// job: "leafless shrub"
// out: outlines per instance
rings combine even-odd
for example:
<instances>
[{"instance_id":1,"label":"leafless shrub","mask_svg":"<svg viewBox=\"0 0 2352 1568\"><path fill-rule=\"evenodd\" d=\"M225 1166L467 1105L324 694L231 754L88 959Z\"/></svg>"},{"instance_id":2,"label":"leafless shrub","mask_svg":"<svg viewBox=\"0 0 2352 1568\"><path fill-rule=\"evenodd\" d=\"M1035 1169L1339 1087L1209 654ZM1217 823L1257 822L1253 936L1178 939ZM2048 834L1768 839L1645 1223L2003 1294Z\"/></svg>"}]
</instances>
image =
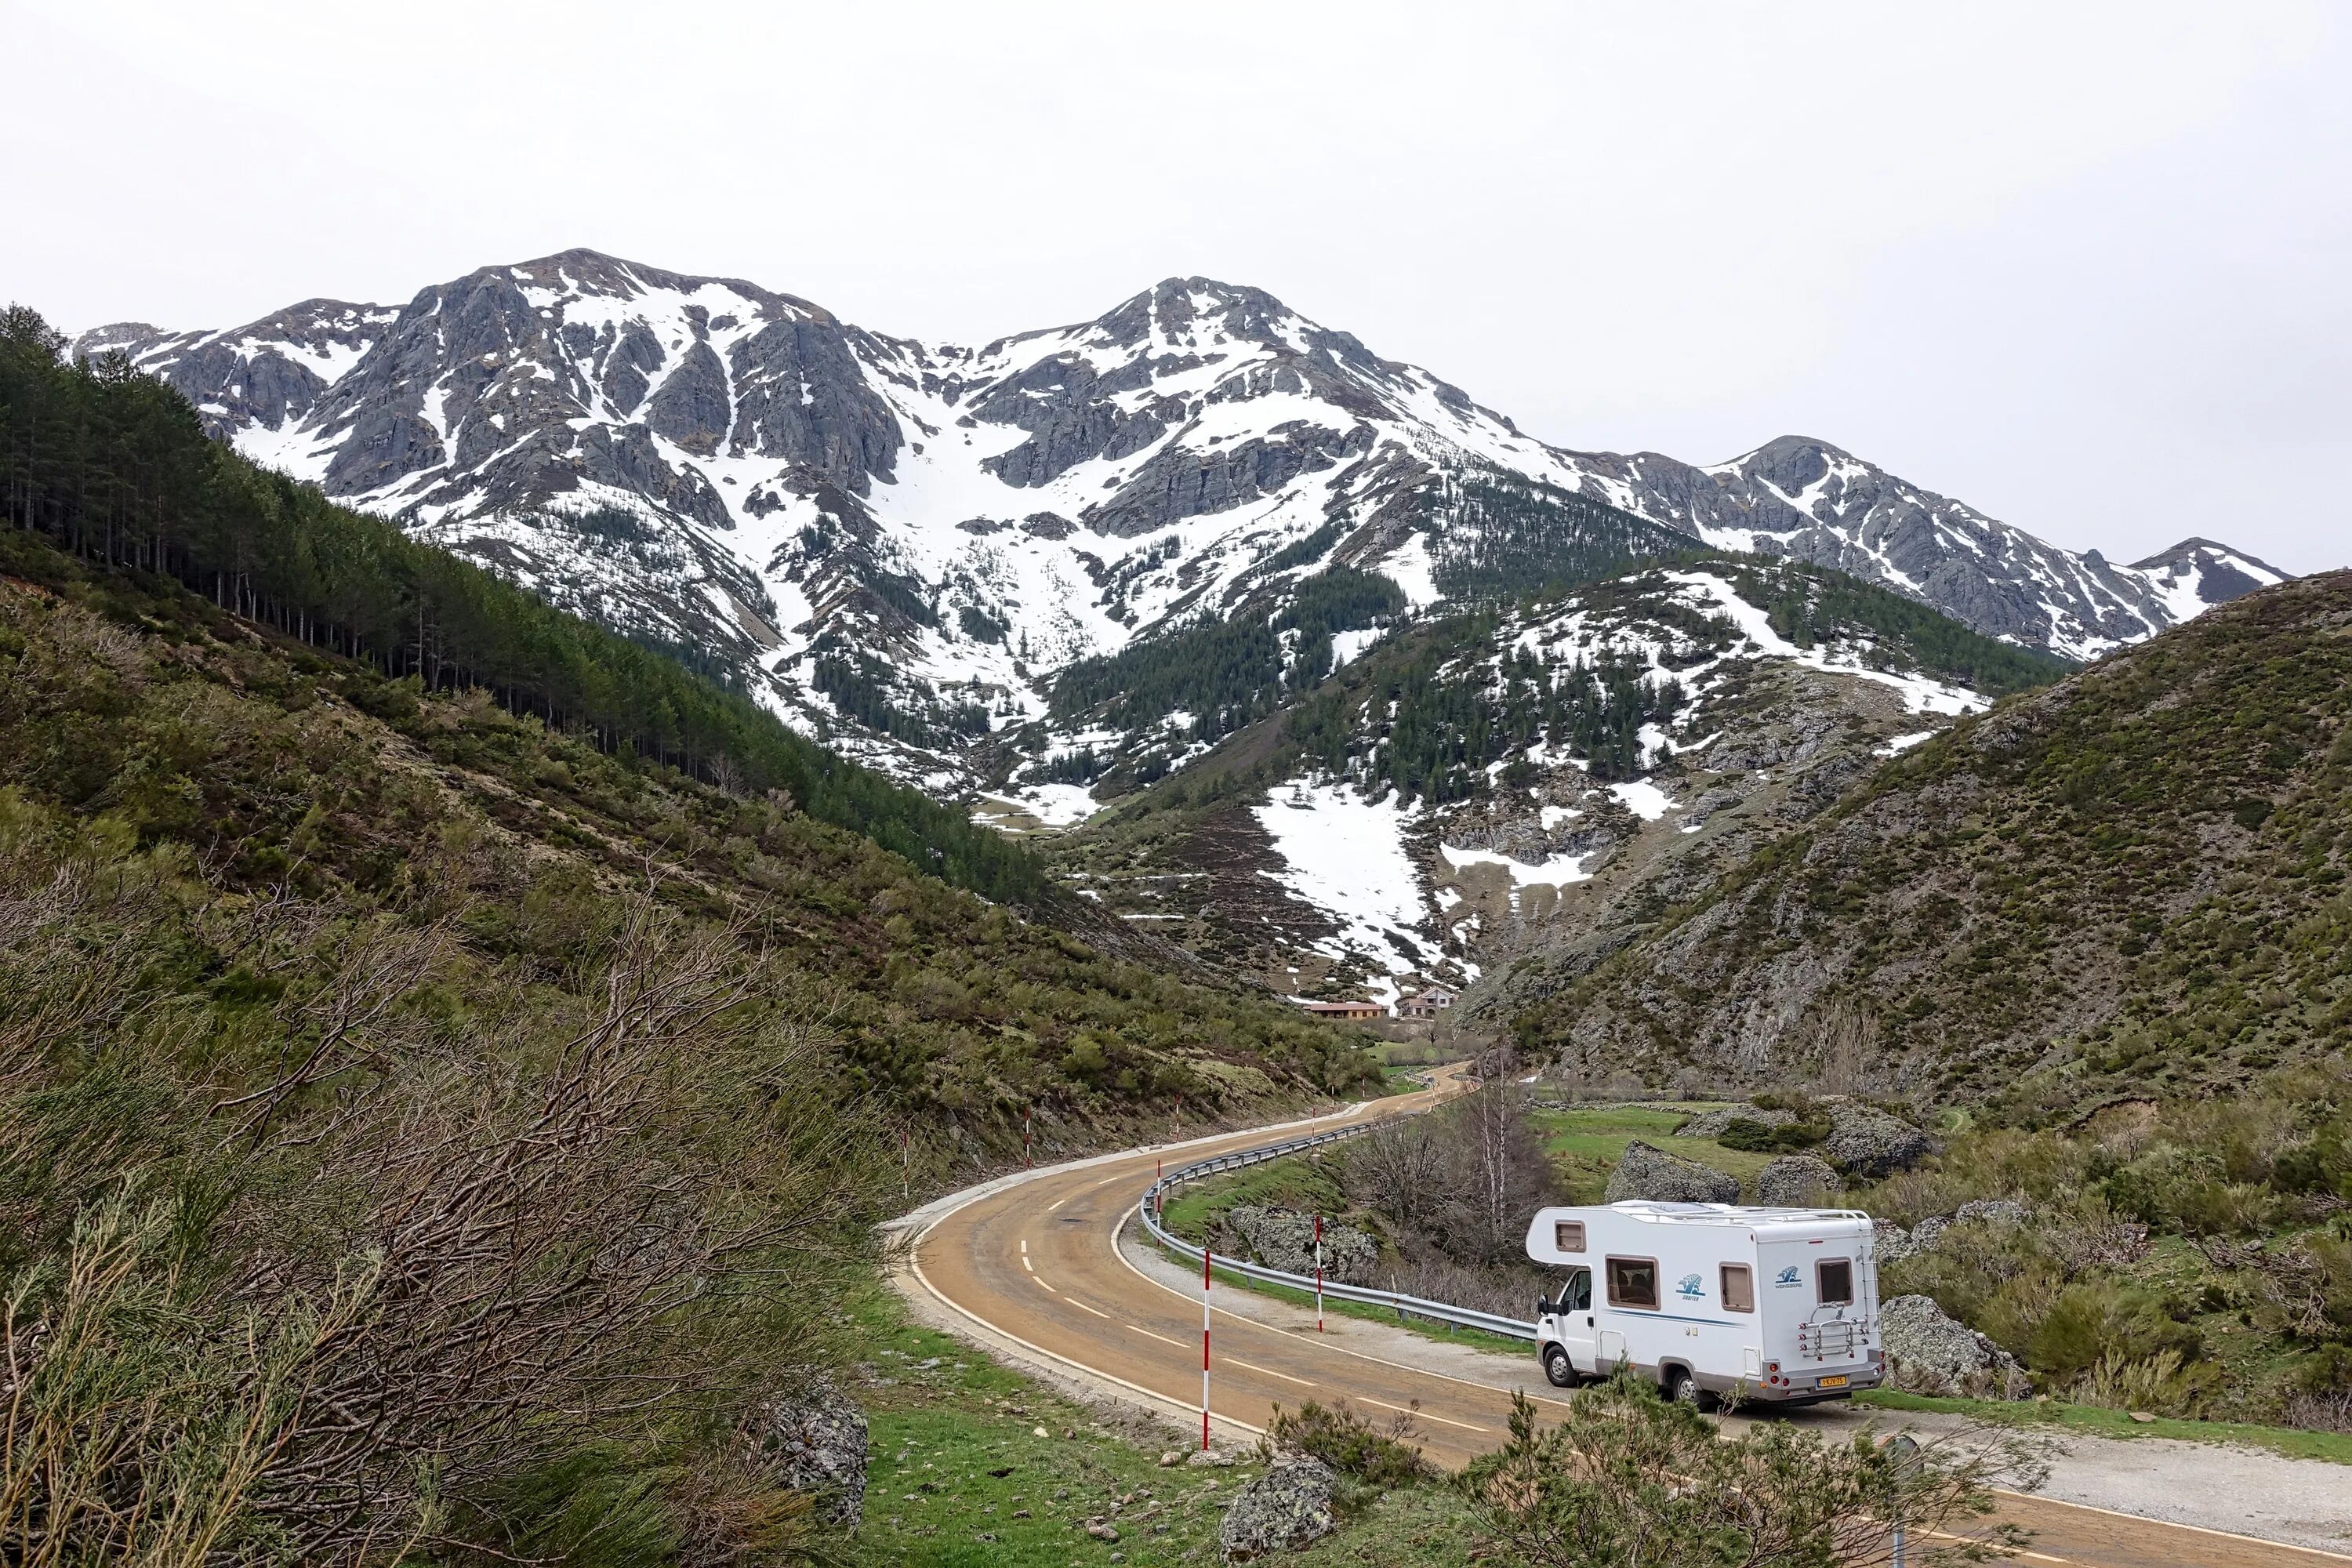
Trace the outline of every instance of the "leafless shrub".
<instances>
[{"instance_id":1,"label":"leafless shrub","mask_svg":"<svg viewBox=\"0 0 2352 1568\"><path fill-rule=\"evenodd\" d=\"M2352 1388L2316 1390L2292 1390L2284 1396L2283 1413L2286 1426L2302 1429L2352 1434Z\"/></svg>"},{"instance_id":2,"label":"leafless shrub","mask_svg":"<svg viewBox=\"0 0 2352 1568\"><path fill-rule=\"evenodd\" d=\"M1525 1088L1502 1075L1458 1101L1424 1116L1401 1119L1349 1143L1341 1165L1342 1183L1353 1201L1390 1220L1408 1254L1414 1237L1457 1261L1484 1264L1517 1259L1528 1215L1553 1194L1553 1177Z\"/></svg>"},{"instance_id":3,"label":"leafless shrub","mask_svg":"<svg viewBox=\"0 0 2352 1568\"><path fill-rule=\"evenodd\" d=\"M440 926L310 929L294 916L252 957L262 968L334 952L322 984L286 991L274 1018L304 1043L268 1064L258 1086L213 1103L197 1198L89 1209L61 1262L11 1266L5 1280L6 1436L0 1447L0 1529L28 1546L5 1561L196 1564L242 1540L309 1563L390 1562L418 1542L478 1540L478 1504L499 1483L609 1434L723 1427L766 1392L816 1330L814 1279L837 1278L865 1253L859 1111L827 1089L821 1033L778 1014L774 979L738 931L681 925L650 895L634 900L573 1025L556 1034L529 1012L497 1026L462 1060L407 1022L403 1005L451 955ZM721 1484L700 1471L679 1517L761 1540L795 1530L798 1512L750 1479ZM13 1192L46 1154L0 1131L0 1190Z\"/></svg>"}]
</instances>

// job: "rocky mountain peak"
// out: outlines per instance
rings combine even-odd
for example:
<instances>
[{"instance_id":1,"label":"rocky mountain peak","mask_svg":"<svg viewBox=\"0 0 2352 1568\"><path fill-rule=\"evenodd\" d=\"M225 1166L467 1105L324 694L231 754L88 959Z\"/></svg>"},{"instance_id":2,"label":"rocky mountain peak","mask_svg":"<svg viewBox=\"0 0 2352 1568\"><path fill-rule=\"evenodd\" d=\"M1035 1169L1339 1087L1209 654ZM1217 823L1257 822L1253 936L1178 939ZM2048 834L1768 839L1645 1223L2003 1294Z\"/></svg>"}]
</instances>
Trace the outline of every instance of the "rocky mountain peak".
<instances>
[{"instance_id":1,"label":"rocky mountain peak","mask_svg":"<svg viewBox=\"0 0 2352 1568\"><path fill-rule=\"evenodd\" d=\"M1057 669L1239 610L1337 564L1392 579L1412 610L1701 544L1835 567L1934 605L1981 632L2079 658L2135 640L2276 573L2217 546L2125 567L2063 551L1810 437L1785 436L1723 465L1565 450L1532 439L1457 388L1302 315L1263 289L1196 276L1165 278L1093 320L967 348L887 337L845 323L814 303L741 279L701 277L576 247L428 285L400 308L311 300L226 333L117 325L85 335L79 352L119 348L186 393L222 437L352 504L380 511L626 631L713 660L796 719L881 763L946 780L1043 719Z\"/></svg>"}]
</instances>

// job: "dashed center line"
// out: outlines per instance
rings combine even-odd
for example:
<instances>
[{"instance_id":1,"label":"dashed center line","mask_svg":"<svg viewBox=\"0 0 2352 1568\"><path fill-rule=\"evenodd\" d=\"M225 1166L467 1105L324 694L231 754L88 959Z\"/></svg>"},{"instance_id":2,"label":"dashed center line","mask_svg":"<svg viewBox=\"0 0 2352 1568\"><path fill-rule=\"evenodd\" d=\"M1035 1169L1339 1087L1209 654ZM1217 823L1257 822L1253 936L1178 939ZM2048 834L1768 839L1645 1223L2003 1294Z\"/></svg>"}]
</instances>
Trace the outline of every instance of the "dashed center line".
<instances>
[{"instance_id":1,"label":"dashed center line","mask_svg":"<svg viewBox=\"0 0 2352 1568\"><path fill-rule=\"evenodd\" d=\"M1353 1396L1360 1403L1372 1405L1420 1419L1424 1419L1481 1434L1490 1433L1490 1428L1431 1414L1424 1410L1416 1410L1408 1406L1396 1405L1361 1394Z\"/></svg>"},{"instance_id":2,"label":"dashed center line","mask_svg":"<svg viewBox=\"0 0 2352 1568\"><path fill-rule=\"evenodd\" d=\"M1223 1359L1230 1364L1309 1388L1319 1386L1312 1382L1248 1362L1237 1357L1227 1356Z\"/></svg>"},{"instance_id":3,"label":"dashed center line","mask_svg":"<svg viewBox=\"0 0 2352 1568\"><path fill-rule=\"evenodd\" d=\"M2074 1560L2034 1552L2017 1547L2013 1552L2014 1556L2032 1561L2048 1563L2072 1565ZM1937 1530L1929 1530L1922 1532L1934 1538L1956 1542L1975 1543L1972 1538Z\"/></svg>"},{"instance_id":4,"label":"dashed center line","mask_svg":"<svg viewBox=\"0 0 2352 1568\"><path fill-rule=\"evenodd\" d=\"M1063 1299L1069 1304L1106 1321L1111 1321L1111 1315L1073 1297L1065 1296Z\"/></svg>"},{"instance_id":5,"label":"dashed center line","mask_svg":"<svg viewBox=\"0 0 2352 1568\"><path fill-rule=\"evenodd\" d=\"M1175 1346L1181 1349L1192 1348L1184 1343L1132 1324L1125 1325L1131 1331L1137 1332L1164 1343Z\"/></svg>"}]
</instances>

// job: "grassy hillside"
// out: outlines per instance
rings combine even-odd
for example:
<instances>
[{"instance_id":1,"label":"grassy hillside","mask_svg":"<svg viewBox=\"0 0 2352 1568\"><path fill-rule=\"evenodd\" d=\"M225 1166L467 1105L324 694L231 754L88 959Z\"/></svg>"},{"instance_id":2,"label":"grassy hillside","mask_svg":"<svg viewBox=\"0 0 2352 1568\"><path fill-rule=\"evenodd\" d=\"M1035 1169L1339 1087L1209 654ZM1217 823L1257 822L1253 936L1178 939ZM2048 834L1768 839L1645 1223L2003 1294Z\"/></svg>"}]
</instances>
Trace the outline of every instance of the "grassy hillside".
<instances>
[{"instance_id":1,"label":"grassy hillside","mask_svg":"<svg viewBox=\"0 0 2352 1568\"><path fill-rule=\"evenodd\" d=\"M1518 1025L1524 1041L1549 1053L1665 1076L1685 1063L1727 1077L1806 1075L1837 1057L1884 1090L1983 1102L2028 1121L2166 1089L2221 1090L2340 1046L2352 1027L2352 909L2345 889L2352 831L2352 573L2303 579L2235 602L2038 693L2019 698L1885 766L1864 786Z\"/></svg>"},{"instance_id":2,"label":"grassy hillside","mask_svg":"<svg viewBox=\"0 0 2352 1568\"><path fill-rule=\"evenodd\" d=\"M57 1561L550 1560L778 1561L825 1533L758 1450L761 1413L858 1353L840 1304L871 1275L873 1222L916 1188L959 1184L1015 1154L1025 1110L1049 1152L1158 1132L1180 1093L1190 1119L1252 1114L1376 1079L1370 1059L1281 1008L1127 962L926 873L958 862L881 846L929 820L873 778L830 795L821 754L645 748L575 710L398 660L238 595L192 591L163 541L198 524L161 513L137 549L47 524L99 516L88 496L142 493L142 476L85 466L76 511L26 477L26 424L10 424L12 521L0 534L0 1316L13 1392L0 1465L0 1535ZM651 658L526 604L504 632L541 626L607 674ZM805 786L845 817L878 802L868 836L819 816ZM755 771L757 755L809 762L799 788Z\"/></svg>"}]
</instances>

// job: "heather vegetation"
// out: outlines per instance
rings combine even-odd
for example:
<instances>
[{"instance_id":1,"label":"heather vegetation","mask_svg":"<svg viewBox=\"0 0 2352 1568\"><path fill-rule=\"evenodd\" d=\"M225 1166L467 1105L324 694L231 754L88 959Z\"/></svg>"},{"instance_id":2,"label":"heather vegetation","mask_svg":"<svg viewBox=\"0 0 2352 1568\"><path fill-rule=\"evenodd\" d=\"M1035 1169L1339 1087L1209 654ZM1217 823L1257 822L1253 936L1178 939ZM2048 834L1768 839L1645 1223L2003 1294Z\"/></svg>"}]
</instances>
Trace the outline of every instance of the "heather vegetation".
<instances>
[{"instance_id":1,"label":"heather vegetation","mask_svg":"<svg viewBox=\"0 0 2352 1568\"><path fill-rule=\"evenodd\" d=\"M1920 1291L2018 1357L2043 1391L2082 1403L2179 1416L2352 1432L2352 1069L2341 1058L2278 1072L2233 1096L2125 1100L2061 1129L1965 1127L1935 1161L1855 1194L1873 1214L1906 1226L1952 1216L1974 1199L2005 1199L2024 1205L2026 1223L1962 1216L1886 1268L1885 1294Z\"/></svg>"},{"instance_id":2,"label":"heather vegetation","mask_svg":"<svg viewBox=\"0 0 2352 1568\"><path fill-rule=\"evenodd\" d=\"M2254 595L1991 713L1890 763L1815 823L1772 846L1613 959L1517 1021L1522 1042L1564 1059L1641 1065L1654 1078L1771 1058L1805 1071L1809 1040L1831 1014L1854 1016L1882 1089L1989 1106L1994 1118L2029 1124L2130 1096L2232 1090L2339 1047L2352 1023L2352 912L2343 885L2352 858L2351 575L2335 573ZM1748 998L1772 986L1781 1038L1754 1041Z\"/></svg>"}]
</instances>

